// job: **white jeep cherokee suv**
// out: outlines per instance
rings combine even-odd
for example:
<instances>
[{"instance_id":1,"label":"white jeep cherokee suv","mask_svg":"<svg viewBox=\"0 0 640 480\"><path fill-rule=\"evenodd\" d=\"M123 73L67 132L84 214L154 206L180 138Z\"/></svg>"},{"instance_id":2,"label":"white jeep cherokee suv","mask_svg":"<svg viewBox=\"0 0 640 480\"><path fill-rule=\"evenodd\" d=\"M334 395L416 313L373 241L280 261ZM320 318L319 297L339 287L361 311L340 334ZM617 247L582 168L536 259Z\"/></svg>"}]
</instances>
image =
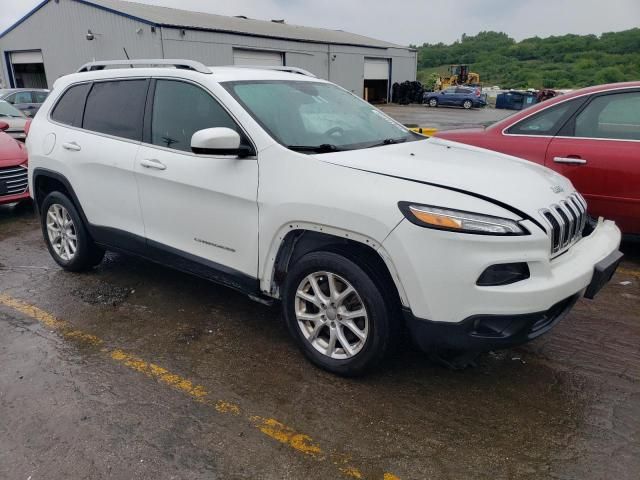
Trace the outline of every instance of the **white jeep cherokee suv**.
<instances>
[{"instance_id":1,"label":"white jeep cherokee suv","mask_svg":"<svg viewBox=\"0 0 640 480\"><path fill-rule=\"evenodd\" d=\"M210 68L193 61L143 60L124 62L128 68L112 68L123 62L95 62L60 80L33 121L28 138L30 190L39 209L45 241L54 260L69 272L87 269L100 263L106 249L134 254L220 283L262 301L280 300L291 333L308 358L321 367L342 375L359 374L379 361L391 350L405 324L421 348L446 358L524 343L549 330L584 295L591 298L609 280L620 260L620 233L614 222L589 220L585 201L566 178L538 165L486 150L417 135L351 93L299 69Z\"/></svg>"}]
</instances>

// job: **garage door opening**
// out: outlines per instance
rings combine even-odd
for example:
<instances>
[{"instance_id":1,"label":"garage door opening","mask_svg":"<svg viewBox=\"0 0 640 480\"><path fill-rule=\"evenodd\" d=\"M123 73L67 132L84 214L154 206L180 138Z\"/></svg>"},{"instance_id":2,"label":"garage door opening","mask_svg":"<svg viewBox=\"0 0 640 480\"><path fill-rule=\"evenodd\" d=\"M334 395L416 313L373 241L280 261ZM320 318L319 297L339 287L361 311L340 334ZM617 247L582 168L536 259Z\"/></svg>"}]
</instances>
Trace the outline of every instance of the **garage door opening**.
<instances>
[{"instance_id":1,"label":"garage door opening","mask_svg":"<svg viewBox=\"0 0 640 480\"><path fill-rule=\"evenodd\" d=\"M38 51L17 52L13 52L8 55L9 59L9 68L11 76L11 86L15 88L48 88L42 52Z\"/></svg>"},{"instance_id":2,"label":"garage door opening","mask_svg":"<svg viewBox=\"0 0 640 480\"><path fill-rule=\"evenodd\" d=\"M234 65L241 66L284 66L283 55L281 52L265 51L239 49L234 49L233 53L234 57Z\"/></svg>"},{"instance_id":3,"label":"garage door opening","mask_svg":"<svg viewBox=\"0 0 640 480\"><path fill-rule=\"evenodd\" d=\"M364 69L364 99L372 103L387 103L389 99L390 63L388 59L370 58L365 58Z\"/></svg>"}]
</instances>

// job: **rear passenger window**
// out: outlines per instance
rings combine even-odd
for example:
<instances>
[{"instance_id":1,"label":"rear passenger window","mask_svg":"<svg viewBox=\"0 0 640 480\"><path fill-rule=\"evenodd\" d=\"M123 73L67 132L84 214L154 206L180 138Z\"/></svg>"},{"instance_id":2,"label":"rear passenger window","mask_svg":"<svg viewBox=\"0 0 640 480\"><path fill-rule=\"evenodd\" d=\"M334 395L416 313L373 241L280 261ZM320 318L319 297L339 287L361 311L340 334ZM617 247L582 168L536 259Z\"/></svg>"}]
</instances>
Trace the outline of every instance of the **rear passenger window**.
<instances>
[{"instance_id":1,"label":"rear passenger window","mask_svg":"<svg viewBox=\"0 0 640 480\"><path fill-rule=\"evenodd\" d=\"M94 83L87 99L83 124L83 128L89 130L114 136L134 140L142 140L143 117L146 100L148 80L144 80L130 80L98 82Z\"/></svg>"},{"instance_id":2,"label":"rear passenger window","mask_svg":"<svg viewBox=\"0 0 640 480\"><path fill-rule=\"evenodd\" d=\"M91 87L91 83L86 83L73 86L64 93L58 101L51 114L52 119L60 123L76 127L81 127L82 123L82 118L87 94Z\"/></svg>"},{"instance_id":3,"label":"rear passenger window","mask_svg":"<svg viewBox=\"0 0 640 480\"><path fill-rule=\"evenodd\" d=\"M151 144L191 152L191 139L194 133L203 129L218 127L226 127L237 131L242 135L234 121L213 97L201 88L185 82L166 80L158 80L156 84L154 99L151 132Z\"/></svg>"},{"instance_id":4,"label":"rear passenger window","mask_svg":"<svg viewBox=\"0 0 640 480\"><path fill-rule=\"evenodd\" d=\"M562 103L556 106L552 106L517 123L506 132L510 134L531 135L549 135L553 136L560 129L576 106L575 100L571 100Z\"/></svg>"}]
</instances>

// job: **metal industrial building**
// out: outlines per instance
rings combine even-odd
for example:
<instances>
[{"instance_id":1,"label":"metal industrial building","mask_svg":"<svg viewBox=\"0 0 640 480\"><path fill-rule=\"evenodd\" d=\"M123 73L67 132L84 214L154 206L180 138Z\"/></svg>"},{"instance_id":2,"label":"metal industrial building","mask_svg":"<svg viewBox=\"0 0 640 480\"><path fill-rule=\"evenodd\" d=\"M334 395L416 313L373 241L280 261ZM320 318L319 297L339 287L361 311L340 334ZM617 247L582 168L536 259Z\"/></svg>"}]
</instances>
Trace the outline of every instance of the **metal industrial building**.
<instances>
[{"instance_id":1,"label":"metal industrial building","mask_svg":"<svg viewBox=\"0 0 640 480\"><path fill-rule=\"evenodd\" d=\"M76 71L82 64L94 60L133 58L180 58L198 60L207 65L281 65L301 67L322 78L328 79L371 101L388 100L392 83L416 79L416 51L410 48L342 31L297 26L278 21L264 21L241 17L230 17L116 0L45 0L0 36L0 49L2 53L2 83L8 87L52 87L54 81L61 76Z\"/></svg>"}]
</instances>

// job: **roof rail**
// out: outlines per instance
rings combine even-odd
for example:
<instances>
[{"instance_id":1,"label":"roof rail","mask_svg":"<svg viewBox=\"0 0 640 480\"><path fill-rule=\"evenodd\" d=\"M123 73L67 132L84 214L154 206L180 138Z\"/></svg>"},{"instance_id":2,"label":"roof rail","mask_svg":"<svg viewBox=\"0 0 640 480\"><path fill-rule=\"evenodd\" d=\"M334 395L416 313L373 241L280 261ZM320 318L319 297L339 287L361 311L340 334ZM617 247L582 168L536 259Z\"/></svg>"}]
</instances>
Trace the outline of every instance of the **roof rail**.
<instances>
[{"instance_id":1,"label":"roof rail","mask_svg":"<svg viewBox=\"0 0 640 480\"><path fill-rule=\"evenodd\" d=\"M279 71L298 74L310 77L317 78L315 75L308 71L301 68L289 66L272 66L258 65L254 66L250 65L233 65L232 68L240 68L255 69Z\"/></svg>"},{"instance_id":2,"label":"roof rail","mask_svg":"<svg viewBox=\"0 0 640 480\"><path fill-rule=\"evenodd\" d=\"M178 69L182 69L191 70L206 74L212 74L211 70L201 63L193 60L169 59L139 59L127 60L94 61L85 64L77 71L78 73L91 71L102 70L109 66L129 66L132 68L135 66L172 66Z\"/></svg>"}]
</instances>

